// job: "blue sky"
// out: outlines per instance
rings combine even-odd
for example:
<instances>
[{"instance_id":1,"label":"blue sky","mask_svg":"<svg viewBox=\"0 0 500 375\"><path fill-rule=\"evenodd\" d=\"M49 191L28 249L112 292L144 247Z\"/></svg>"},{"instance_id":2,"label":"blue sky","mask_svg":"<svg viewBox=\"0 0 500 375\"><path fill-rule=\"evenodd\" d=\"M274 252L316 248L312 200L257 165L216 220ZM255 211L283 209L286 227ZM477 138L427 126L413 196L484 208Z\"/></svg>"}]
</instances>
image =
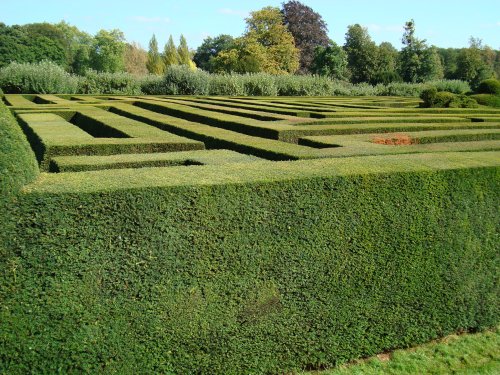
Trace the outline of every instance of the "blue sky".
<instances>
[{"instance_id":1,"label":"blue sky","mask_svg":"<svg viewBox=\"0 0 500 375\"><path fill-rule=\"evenodd\" d=\"M186 37L190 48L195 48L208 36L215 36L222 33L238 36L244 32L245 26L244 19L250 12L269 5L279 7L284 0L255 0L251 1L209 0L144 0L140 1L94 0L73 1L69 0L0 0L0 21L8 25L41 22L55 23L63 20L93 35L100 29L109 29L118 28L124 32L127 40L138 42L145 48L154 32L161 47L171 33L177 42L182 32ZM443 47L463 47L468 45L468 40L472 36L482 39L483 43L500 50L500 0L388 0L384 1L356 0L303 0L302 2L321 14L328 25L330 38L342 45L348 25L358 23L368 28L371 36L376 42L389 41L397 48L401 47L402 28L405 22L411 18L415 20L417 37L427 39L428 43Z\"/></svg>"}]
</instances>

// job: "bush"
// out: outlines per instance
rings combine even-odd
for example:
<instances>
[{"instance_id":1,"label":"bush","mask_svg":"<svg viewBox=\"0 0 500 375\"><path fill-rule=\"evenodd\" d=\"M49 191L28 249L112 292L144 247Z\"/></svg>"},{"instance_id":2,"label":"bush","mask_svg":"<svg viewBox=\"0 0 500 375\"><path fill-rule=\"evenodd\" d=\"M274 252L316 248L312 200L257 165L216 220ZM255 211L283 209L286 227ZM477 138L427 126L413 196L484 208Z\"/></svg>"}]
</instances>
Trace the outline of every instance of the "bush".
<instances>
[{"instance_id":1,"label":"bush","mask_svg":"<svg viewBox=\"0 0 500 375\"><path fill-rule=\"evenodd\" d=\"M246 95L253 96L278 96L278 91L276 85L275 76L265 73L255 73L253 74L246 74L241 76L243 83Z\"/></svg>"},{"instance_id":2,"label":"bush","mask_svg":"<svg viewBox=\"0 0 500 375\"><path fill-rule=\"evenodd\" d=\"M211 74L209 82L209 95L232 96L242 96L246 94L243 80L241 75L235 74Z\"/></svg>"},{"instance_id":3,"label":"bush","mask_svg":"<svg viewBox=\"0 0 500 375\"><path fill-rule=\"evenodd\" d=\"M380 85L378 86L380 91L379 95L386 96L396 96L415 97L419 97L422 92L425 88L424 84L418 83L409 83L397 82L393 82L384 86Z\"/></svg>"},{"instance_id":4,"label":"bush","mask_svg":"<svg viewBox=\"0 0 500 375\"><path fill-rule=\"evenodd\" d=\"M431 87L422 91L420 97L423 101L420 107L429 108L474 108L478 107L478 103L472 98L465 95L456 95L452 93L448 92L442 92L438 91L435 87Z\"/></svg>"},{"instance_id":5,"label":"bush","mask_svg":"<svg viewBox=\"0 0 500 375\"><path fill-rule=\"evenodd\" d=\"M287 75L281 75L275 77L278 95L283 96L330 96L333 90L333 81L327 77L310 75L297 76Z\"/></svg>"},{"instance_id":6,"label":"bush","mask_svg":"<svg viewBox=\"0 0 500 375\"><path fill-rule=\"evenodd\" d=\"M478 87L477 92L481 94L489 94L500 95L500 81L496 79L492 78L493 79L489 79L481 81Z\"/></svg>"},{"instance_id":7,"label":"bush","mask_svg":"<svg viewBox=\"0 0 500 375\"><path fill-rule=\"evenodd\" d=\"M88 70L80 80L78 90L82 94L107 94L130 95L138 95L142 94L141 87L141 83L138 77L126 72L109 73L107 72L99 72L92 70Z\"/></svg>"},{"instance_id":8,"label":"bush","mask_svg":"<svg viewBox=\"0 0 500 375\"><path fill-rule=\"evenodd\" d=\"M193 70L186 66L182 65L174 65L168 67L163 78L163 84L166 95L208 95L209 91L209 81L210 75L202 70Z\"/></svg>"},{"instance_id":9,"label":"bush","mask_svg":"<svg viewBox=\"0 0 500 375\"><path fill-rule=\"evenodd\" d=\"M474 99L466 95L461 94L459 95L455 95L455 98L450 102L449 107L452 108L477 108L478 106L478 102Z\"/></svg>"},{"instance_id":10,"label":"bush","mask_svg":"<svg viewBox=\"0 0 500 375\"><path fill-rule=\"evenodd\" d=\"M472 95L471 98L472 98L482 105L498 108L500 108L500 95L486 94L475 94L477 95Z\"/></svg>"},{"instance_id":11,"label":"bush","mask_svg":"<svg viewBox=\"0 0 500 375\"><path fill-rule=\"evenodd\" d=\"M394 82L402 82L402 79L400 75L396 72L391 71L388 71L384 72L376 73L370 82L374 85L380 84L387 85Z\"/></svg>"},{"instance_id":12,"label":"bush","mask_svg":"<svg viewBox=\"0 0 500 375\"><path fill-rule=\"evenodd\" d=\"M463 94L467 93L471 91L470 85L466 81L458 80L436 80L434 81L430 81L425 83L425 85L436 88L438 92L439 91L443 91L452 93L457 94Z\"/></svg>"},{"instance_id":13,"label":"bush","mask_svg":"<svg viewBox=\"0 0 500 375\"><path fill-rule=\"evenodd\" d=\"M166 95L166 90L163 84L163 77L156 75L150 74L140 78L140 84L142 93L146 95Z\"/></svg>"},{"instance_id":14,"label":"bush","mask_svg":"<svg viewBox=\"0 0 500 375\"><path fill-rule=\"evenodd\" d=\"M49 61L44 61L37 63L22 63L12 62L8 65L0 69L0 86L5 93L14 94L73 94L77 93L79 78L66 72L61 66Z\"/></svg>"}]
</instances>

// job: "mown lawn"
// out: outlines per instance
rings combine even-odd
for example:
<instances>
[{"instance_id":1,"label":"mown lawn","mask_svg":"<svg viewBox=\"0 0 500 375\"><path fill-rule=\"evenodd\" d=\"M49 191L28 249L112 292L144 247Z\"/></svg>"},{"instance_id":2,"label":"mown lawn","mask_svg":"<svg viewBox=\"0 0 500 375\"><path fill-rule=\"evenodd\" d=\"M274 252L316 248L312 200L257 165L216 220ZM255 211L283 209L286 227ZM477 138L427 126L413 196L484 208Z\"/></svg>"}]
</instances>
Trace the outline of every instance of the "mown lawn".
<instances>
[{"instance_id":1,"label":"mown lawn","mask_svg":"<svg viewBox=\"0 0 500 375\"><path fill-rule=\"evenodd\" d=\"M396 351L353 363L329 370L303 373L303 375L370 374L489 374L493 375L500 374L500 325L493 330L474 334L454 335L448 336L440 340L414 348Z\"/></svg>"}]
</instances>

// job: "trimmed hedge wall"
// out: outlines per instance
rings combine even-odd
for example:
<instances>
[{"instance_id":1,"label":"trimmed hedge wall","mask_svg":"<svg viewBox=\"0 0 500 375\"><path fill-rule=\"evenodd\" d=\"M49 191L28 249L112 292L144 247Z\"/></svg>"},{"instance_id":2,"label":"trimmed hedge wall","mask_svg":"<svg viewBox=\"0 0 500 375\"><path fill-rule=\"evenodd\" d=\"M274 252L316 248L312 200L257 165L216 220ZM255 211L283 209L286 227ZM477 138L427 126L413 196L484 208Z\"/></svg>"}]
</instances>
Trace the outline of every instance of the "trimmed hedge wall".
<instances>
[{"instance_id":1,"label":"trimmed hedge wall","mask_svg":"<svg viewBox=\"0 0 500 375\"><path fill-rule=\"evenodd\" d=\"M499 319L498 252L500 176L494 153L450 153L438 158L431 154L267 163L233 164L223 169L218 166L151 168L46 175L24 189L19 205L11 252L2 257L2 306L0 320L0 373L147 373L210 374L285 373L299 369L329 366L394 348L415 345L458 330L473 330L495 325Z\"/></svg>"},{"instance_id":2,"label":"trimmed hedge wall","mask_svg":"<svg viewBox=\"0 0 500 375\"><path fill-rule=\"evenodd\" d=\"M11 213L16 205L16 198L18 193L22 186L34 180L39 172L35 157L21 129L12 115L3 102L0 99L0 208L0 249L5 246L5 241L9 240L9 228L14 224Z\"/></svg>"}]
</instances>

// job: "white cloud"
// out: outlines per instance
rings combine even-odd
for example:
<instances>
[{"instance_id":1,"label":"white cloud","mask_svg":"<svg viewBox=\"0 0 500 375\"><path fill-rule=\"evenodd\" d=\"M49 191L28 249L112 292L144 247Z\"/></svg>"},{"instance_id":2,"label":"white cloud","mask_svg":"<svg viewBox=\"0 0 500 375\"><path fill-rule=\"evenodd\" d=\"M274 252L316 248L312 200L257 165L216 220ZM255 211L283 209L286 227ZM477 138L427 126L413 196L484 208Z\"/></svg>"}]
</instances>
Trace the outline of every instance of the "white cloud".
<instances>
[{"instance_id":1,"label":"white cloud","mask_svg":"<svg viewBox=\"0 0 500 375\"><path fill-rule=\"evenodd\" d=\"M500 22L497 22L496 25L499 26L500 26Z\"/></svg>"},{"instance_id":2,"label":"white cloud","mask_svg":"<svg viewBox=\"0 0 500 375\"><path fill-rule=\"evenodd\" d=\"M228 15L238 16L243 17L247 17L249 14L249 12L247 11L238 10L227 8L220 8L222 9L218 9L218 13Z\"/></svg>"},{"instance_id":3,"label":"white cloud","mask_svg":"<svg viewBox=\"0 0 500 375\"><path fill-rule=\"evenodd\" d=\"M133 21L143 23L170 23L171 20L167 17L155 17L137 16L133 16L135 17L131 17Z\"/></svg>"}]
</instances>

